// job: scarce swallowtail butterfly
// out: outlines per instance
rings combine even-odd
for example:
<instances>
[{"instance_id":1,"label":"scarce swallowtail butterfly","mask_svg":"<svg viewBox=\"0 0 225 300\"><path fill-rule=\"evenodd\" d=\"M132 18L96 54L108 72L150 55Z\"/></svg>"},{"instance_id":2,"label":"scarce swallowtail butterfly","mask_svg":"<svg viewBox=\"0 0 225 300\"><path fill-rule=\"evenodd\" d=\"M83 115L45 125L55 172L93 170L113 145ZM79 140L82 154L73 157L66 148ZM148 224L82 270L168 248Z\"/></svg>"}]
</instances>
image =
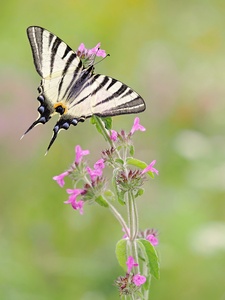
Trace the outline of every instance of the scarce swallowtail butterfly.
<instances>
[{"instance_id":1,"label":"scarce swallowtail butterfly","mask_svg":"<svg viewBox=\"0 0 225 300\"><path fill-rule=\"evenodd\" d=\"M41 103L38 108L39 116L35 122L28 128L24 135L37 125L46 123L55 114L59 113L59 119L53 130L53 135L47 150L48 151L55 140L60 129L68 129L71 124L75 125L94 115L101 117L106 117L124 114L138 113L145 110L145 103L141 96L129 87L121 82L106 75L95 74L93 65L94 61L86 67L79 56L70 47L54 34L43 28L36 26L32 26L27 28L27 33L33 56L34 64L38 73L42 78L40 86L38 88L39 95L37 99Z\"/></svg>"}]
</instances>

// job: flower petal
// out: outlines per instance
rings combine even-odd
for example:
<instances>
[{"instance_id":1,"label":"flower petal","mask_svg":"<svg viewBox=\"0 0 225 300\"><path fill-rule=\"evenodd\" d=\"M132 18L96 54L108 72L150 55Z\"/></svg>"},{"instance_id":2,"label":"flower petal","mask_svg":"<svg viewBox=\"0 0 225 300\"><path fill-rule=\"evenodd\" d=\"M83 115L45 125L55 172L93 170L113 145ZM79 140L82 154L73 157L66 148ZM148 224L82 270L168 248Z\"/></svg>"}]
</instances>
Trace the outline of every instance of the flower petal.
<instances>
[{"instance_id":1,"label":"flower petal","mask_svg":"<svg viewBox=\"0 0 225 300\"><path fill-rule=\"evenodd\" d=\"M53 181L54 179L58 184L60 187L63 187L65 183L64 181L64 177L68 175L70 173L67 171L59 175L53 177Z\"/></svg>"},{"instance_id":2,"label":"flower petal","mask_svg":"<svg viewBox=\"0 0 225 300\"><path fill-rule=\"evenodd\" d=\"M78 210L79 210L80 214L83 214L83 211L84 201L80 200L81 201L76 201L71 204L73 208L73 209Z\"/></svg>"},{"instance_id":3,"label":"flower petal","mask_svg":"<svg viewBox=\"0 0 225 300\"><path fill-rule=\"evenodd\" d=\"M94 165L94 169L104 169L105 168L104 159L99 159Z\"/></svg>"},{"instance_id":4,"label":"flower petal","mask_svg":"<svg viewBox=\"0 0 225 300\"><path fill-rule=\"evenodd\" d=\"M138 262L137 264L132 256L129 256L126 263L128 270L127 268L127 273L130 273L131 269L135 266L138 266Z\"/></svg>"},{"instance_id":5,"label":"flower petal","mask_svg":"<svg viewBox=\"0 0 225 300\"><path fill-rule=\"evenodd\" d=\"M86 52L87 50L84 44L85 43L81 43L79 47L78 48L78 52L79 50L82 54L82 52Z\"/></svg>"},{"instance_id":6,"label":"flower petal","mask_svg":"<svg viewBox=\"0 0 225 300\"><path fill-rule=\"evenodd\" d=\"M106 54L105 50L100 49L100 45L102 44L98 43L95 47L89 50L88 51L88 56L90 57L94 55L98 56L99 58L100 56L104 58L105 56L106 58Z\"/></svg>"},{"instance_id":7,"label":"flower petal","mask_svg":"<svg viewBox=\"0 0 225 300\"><path fill-rule=\"evenodd\" d=\"M81 161L83 156L88 155L90 153L89 150L81 150L83 149L79 146L81 145L77 145L75 148L76 157L75 162L75 164L79 164Z\"/></svg>"},{"instance_id":8,"label":"flower petal","mask_svg":"<svg viewBox=\"0 0 225 300\"><path fill-rule=\"evenodd\" d=\"M145 283L146 281L146 277L142 275L138 274L136 274L135 276L134 274L133 280L132 280L135 285L138 286L139 286Z\"/></svg>"},{"instance_id":9,"label":"flower petal","mask_svg":"<svg viewBox=\"0 0 225 300\"><path fill-rule=\"evenodd\" d=\"M111 130L110 138L112 141L116 141L117 140L118 134L115 130Z\"/></svg>"},{"instance_id":10,"label":"flower petal","mask_svg":"<svg viewBox=\"0 0 225 300\"><path fill-rule=\"evenodd\" d=\"M143 127L140 123L139 124L140 120L137 116L134 121L134 123L130 132L130 135L133 135L134 132L140 130L140 131L144 131L146 130L144 126Z\"/></svg>"},{"instance_id":11,"label":"flower petal","mask_svg":"<svg viewBox=\"0 0 225 300\"><path fill-rule=\"evenodd\" d=\"M102 176L102 169L99 168L97 169L92 170L90 167L87 167L86 169L90 176L92 181L93 181L98 177Z\"/></svg>"},{"instance_id":12,"label":"flower petal","mask_svg":"<svg viewBox=\"0 0 225 300\"><path fill-rule=\"evenodd\" d=\"M152 173L156 173L158 175L159 174L158 170L153 167L155 165L156 161L157 160L153 160L144 170L143 168L142 174L147 173L145 172L151 171Z\"/></svg>"},{"instance_id":13,"label":"flower petal","mask_svg":"<svg viewBox=\"0 0 225 300\"><path fill-rule=\"evenodd\" d=\"M146 238L153 246L157 246L158 244L158 240L155 236L154 234L149 234Z\"/></svg>"}]
</instances>

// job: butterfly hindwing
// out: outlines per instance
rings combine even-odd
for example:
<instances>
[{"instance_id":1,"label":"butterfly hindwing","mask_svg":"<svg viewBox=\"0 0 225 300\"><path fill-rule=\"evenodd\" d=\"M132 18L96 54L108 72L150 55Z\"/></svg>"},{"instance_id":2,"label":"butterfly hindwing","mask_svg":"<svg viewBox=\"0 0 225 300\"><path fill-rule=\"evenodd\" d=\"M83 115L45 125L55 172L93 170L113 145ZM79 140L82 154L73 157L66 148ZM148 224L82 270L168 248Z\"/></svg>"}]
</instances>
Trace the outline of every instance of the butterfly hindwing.
<instances>
[{"instance_id":1,"label":"butterfly hindwing","mask_svg":"<svg viewBox=\"0 0 225 300\"><path fill-rule=\"evenodd\" d=\"M31 26L26 30L31 47L35 66L38 73L42 78L39 90L40 93L38 97L40 104L38 109L40 116L28 129L26 133L35 126L40 123L45 124L52 116L58 112L60 117L53 130L53 137L48 148L52 145L60 129L68 129L71 124L75 125L80 121L93 115L101 116L105 117L123 114L137 113L145 110L145 104L143 99L134 91L129 87L121 82L108 76L98 74L94 74L94 68L92 64L85 68L81 60L75 52L65 43L55 35L43 28L36 26Z\"/></svg>"}]
</instances>

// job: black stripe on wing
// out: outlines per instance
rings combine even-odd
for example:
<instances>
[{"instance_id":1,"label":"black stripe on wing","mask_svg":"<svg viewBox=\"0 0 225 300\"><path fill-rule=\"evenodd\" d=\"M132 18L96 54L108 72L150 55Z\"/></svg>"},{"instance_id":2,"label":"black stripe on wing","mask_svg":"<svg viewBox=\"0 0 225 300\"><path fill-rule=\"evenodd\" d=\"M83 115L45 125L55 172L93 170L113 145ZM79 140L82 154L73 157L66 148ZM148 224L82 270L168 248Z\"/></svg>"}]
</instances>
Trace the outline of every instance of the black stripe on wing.
<instances>
[{"instance_id":1,"label":"black stripe on wing","mask_svg":"<svg viewBox=\"0 0 225 300\"><path fill-rule=\"evenodd\" d=\"M94 68L92 64L91 66L85 69L84 69L78 74L76 75L80 75L72 82L71 80L71 84L74 83L72 84L70 89L67 89L64 95L65 96L67 97L67 101L68 100L72 98L76 98L80 93L89 84L88 80L91 79L93 72L93 70ZM66 96L67 92L69 94ZM86 82L88 82L87 84L86 86ZM99 74L98 76L100 76Z\"/></svg>"},{"instance_id":2,"label":"black stripe on wing","mask_svg":"<svg viewBox=\"0 0 225 300\"><path fill-rule=\"evenodd\" d=\"M111 78L112 81L111 82L107 88L108 91L116 82L118 82L116 79L112 78Z\"/></svg>"},{"instance_id":3,"label":"black stripe on wing","mask_svg":"<svg viewBox=\"0 0 225 300\"><path fill-rule=\"evenodd\" d=\"M100 85L94 90L93 90L91 94L94 95L104 87L108 82L110 80L108 76L105 76L102 82L98 84ZM101 75L96 74L93 78L94 79L93 82L97 80L96 79Z\"/></svg>"},{"instance_id":4,"label":"black stripe on wing","mask_svg":"<svg viewBox=\"0 0 225 300\"><path fill-rule=\"evenodd\" d=\"M52 46L50 44L51 48L49 50L51 54L50 57L50 74L52 74L54 65L55 58L57 53L58 48L61 43L61 40L58 38L56 36Z\"/></svg>"},{"instance_id":5,"label":"black stripe on wing","mask_svg":"<svg viewBox=\"0 0 225 300\"><path fill-rule=\"evenodd\" d=\"M43 33L44 29L40 27L34 27L32 26L27 28L27 35L31 46L34 64L39 75L42 77L42 51L43 51L42 47Z\"/></svg>"},{"instance_id":6,"label":"black stripe on wing","mask_svg":"<svg viewBox=\"0 0 225 300\"><path fill-rule=\"evenodd\" d=\"M136 113L144 111L146 107L145 104L144 100L134 91L129 87L121 82L115 79L106 76L96 89L97 92L101 90L108 81L111 80L110 84L105 88L110 92L112 89L112 92L107 98L103 99L94 105L95 108L99 107L100 111L100 112L95 114L102 116L112 116L122 114ZM101 112L101 105L106 104L104 103L108 103L108 106L110 108ZM115 105L116 104L111 101L115 101L113 100L117 99L117 104L119 104L115 106Z\"/></svg>"},{"instance_id":7,"label":"black stripe on wing","mask_svg":"<svg viewBox=\"0 0 225 300\"><path fill-rule=\"evenodd\" d=\"M38 73L42 78L51 75L54 71L54 65L58 66L57 65L57 59L60 59L63 64L65 63L64 75L72 62L77 56L76 54L68 45L55 35L43 28L38 26L31 26L27 28L27 33L28 37L31 47L35 66ZM43 70L43 61L45 61L45 65L49 62L49 70ZM80 62L78 63L80 69L82 67L82 63ZM43 49L43 45L45 45L45 49ZM71 52L71 55L68 53ZM45 76L42 75L45 74ZM59 50L60 47L60 52Z\"/></svg>"},{"instance_id":8,"label":"black stripe on wing","mask_svg":"<svg viewBox=\"0 0 225 300\"><path fill-rule=\"evenodd\" d=\"M108 102L113 99L114 99L120 96L127 90L128 90L127 93L124 94L121 98L121 99L132 94L132 93L136 93L133 90L124 84L123 85L120 81L119 83L121 83L121 87L119 87L119 89L106 98L100 102L95 104L95 108L96 107L104 103ZM118 82L117 79L115 83ZM128 102L130 102L129 100Z\"/></svg>"},{"instance_id":9,"label":"black stripe on wing","mask_svg":"<svg viewBox=\"0 0 225 300\"><path fill-rule=\"evenodd\" d=\"M144 101L140 96L137 96L136 98L128 102L126 102L122 104L100 113L95 113L95 115L102 117L106 117L119 115L124 114L129 114L138 113L144 111L146 108Z\"/></svg>"},{"instance_id":10,"label":"black stripe on wing","mask_svg":"<svg viewBox=\"0 0 225 300\"><path fill-rule=\"evenodd\" d=\"M54 35L53 34L49 32L49 40L48 47L50 48L51 43L54 37Z\"/></svg>"},{"instance_id":11,"label":"black stripe on wing","mask_svg":"<svg viewBox=\"0 0 225 300\"><path fill-rule=\"evenodd\" d=\"M67 60L64 68L62 73L62 77L59 84L58 91L58 97L59 97L62 87L64 80L66 76L68 70L72 63L77 57L77 55L73 52L71 52L71 53ZM79 63L74 71L73 77L68 85L63 97L65 97L66 93L68 92L71 87L73 82L75 81L77 76L81 71L83 67L81 60L80 59ZM69 53L68 49L66 49L67 54ZM65 52L63 56L64 58L65 56Z\"/></svg>"}]
</instances>

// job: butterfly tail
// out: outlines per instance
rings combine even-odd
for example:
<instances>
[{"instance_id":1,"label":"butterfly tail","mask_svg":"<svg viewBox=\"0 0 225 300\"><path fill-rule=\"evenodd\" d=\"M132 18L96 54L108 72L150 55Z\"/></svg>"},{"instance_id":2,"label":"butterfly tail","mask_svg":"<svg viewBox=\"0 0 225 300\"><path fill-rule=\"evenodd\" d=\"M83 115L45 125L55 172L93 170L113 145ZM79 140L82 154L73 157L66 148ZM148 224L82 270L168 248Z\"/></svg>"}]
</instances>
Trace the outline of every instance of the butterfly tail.
<instances>
[{"instance_id":1,"label":"butterfly tail","mask_svg":"<svg viewBox=\"0 0 225 300\"><path fill-rule=\"evenodd\" d=\"M63 117L59 119L59 120L56 124L53 129L53 134L51 139L49 145L45 154L46 155L54 142L55 141L60 130L64 129L65 130L69 129L70 125L74 125L75 126L79 123L77 122L82 122L85 120L82 118L78 119L74 118L63 118Z\"/></svg>"},{"instance_id":2,"label":"butterfly tail","mask_svg":"<svg viewBox=\"0 0 225 300\"><path fill-rule=\"evenodd\" d=\"M21 137L20 139L21 139L32 129L36 126L40 124L44 124L51 118L49 115L48 119L44 116L40 116L37 120L32 123L31 125L25 132Z\"/></svg>"}]
</instances>

